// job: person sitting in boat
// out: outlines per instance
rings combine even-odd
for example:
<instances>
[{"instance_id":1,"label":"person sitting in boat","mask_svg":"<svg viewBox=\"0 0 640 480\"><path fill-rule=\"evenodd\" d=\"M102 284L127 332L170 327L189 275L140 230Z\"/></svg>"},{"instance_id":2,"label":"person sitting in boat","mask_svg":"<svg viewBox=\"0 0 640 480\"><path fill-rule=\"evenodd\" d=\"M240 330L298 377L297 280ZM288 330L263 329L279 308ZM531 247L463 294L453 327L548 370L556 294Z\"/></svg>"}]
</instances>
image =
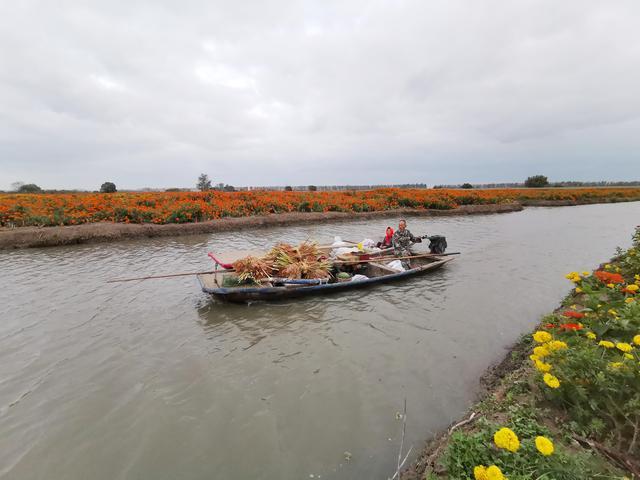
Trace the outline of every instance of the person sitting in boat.
<instances>
[{"instance_id":1,"label":"person sitting in boat","mask_svg":"<svg viewBox=\"0 0 640 480\"><path fill-rule=\"evenodd\" d=\"M395 256L408 256L412 255L411 246L415 243L421 243L422 239L419 237L415 237L406 227L406 220L402 219L399 223L398 230L393 235L392 240Z\"/></svg>"},{"instance_id":2,"label":"person sitting in boat","mask_svg":"<svg viewBox=\"0 0 640 480\"><path fill-rule=\"evenodd\" d=\"M376 246L381 249L385 249L393 247L393 239L394 231L392 227L388 226L386 230L385 238L380 242L378 242Z\"/></svg>"}]
</instances>

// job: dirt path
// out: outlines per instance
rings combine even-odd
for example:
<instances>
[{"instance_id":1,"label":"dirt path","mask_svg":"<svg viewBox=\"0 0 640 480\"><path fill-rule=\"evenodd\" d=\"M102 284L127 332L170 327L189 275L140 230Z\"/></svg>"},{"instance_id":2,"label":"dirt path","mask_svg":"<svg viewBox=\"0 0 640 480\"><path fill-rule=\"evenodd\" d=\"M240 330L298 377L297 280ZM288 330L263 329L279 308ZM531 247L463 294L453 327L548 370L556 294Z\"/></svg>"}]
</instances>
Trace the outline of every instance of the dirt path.
<instances>
[{"instance_id":1,"label":"dirt path","mask_svg":"<svg viewBox=\"0 0 640 480\"><path fill-rule=\"evenodd\" d=\"M235 218L228 217L208 222L158 225L152 224L100 223L71 226L45 227L24 227L9 229L0 229L0 249L29 248L114 241L134 238L172 236L241 230L247 228L282 226L388 217L400 217L404 215L437 216L487 214L519 211L523 208L519 203L494 205L467 205L451 210L424 210L404 209L356 213L332 212L299 212Z\"/></svg>"}]
</instances>

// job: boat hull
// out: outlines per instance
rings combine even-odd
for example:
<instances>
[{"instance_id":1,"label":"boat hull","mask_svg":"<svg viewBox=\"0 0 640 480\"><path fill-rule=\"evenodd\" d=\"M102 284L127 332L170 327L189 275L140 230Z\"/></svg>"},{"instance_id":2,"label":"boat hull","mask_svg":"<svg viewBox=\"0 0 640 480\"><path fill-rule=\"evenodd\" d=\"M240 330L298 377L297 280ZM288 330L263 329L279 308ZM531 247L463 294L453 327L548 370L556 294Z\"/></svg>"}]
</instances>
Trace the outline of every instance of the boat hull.
<instances>
[{"instance_id":1,"label":"boat hull","mask_svg":"<svg viewBox=\"0 0 640 480\"><path fill-rule=\"evenodd\" d=\"M222 301L241 303L256 301L269 301L293 298L311 295L321 295L361 288L365 288L376 284L387 283L412 277L436 270L454 259L453 257L442 257L430 263L412 269L357 281L342 282L318 285L286 287L281 286L275 287L226 288L222 287L211 288L203 275L197 276L203 291Z\"/></svg>"}]
</instances>

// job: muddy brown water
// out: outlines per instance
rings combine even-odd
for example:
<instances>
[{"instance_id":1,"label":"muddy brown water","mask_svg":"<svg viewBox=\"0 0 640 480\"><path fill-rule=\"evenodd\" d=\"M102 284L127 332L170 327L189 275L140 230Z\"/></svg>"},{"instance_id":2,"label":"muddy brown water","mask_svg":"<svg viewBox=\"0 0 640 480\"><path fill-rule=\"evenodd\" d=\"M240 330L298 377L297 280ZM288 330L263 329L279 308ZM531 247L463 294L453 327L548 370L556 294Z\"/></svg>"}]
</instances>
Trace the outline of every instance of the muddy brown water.
<instances>
[{"instance_id":1,"label":"muddy brown water","mask_svg":"<svg viewBox=\"0 0 640 480\"><path fill-rule=\"evenodd\" d=\"M408 406L406 445L418 450L425 440L464 412L478 391L478 378L522 334L530 330L571 288L563 276L567 271L590 269L613 254L616 246L628 247L632 230L640 218L640 202L556 208L531 208L522 212L485 216L408 219L413 233L446 234L450 249L464 254L438 272L408 281L340 294L272 304L230 305L214 302L200 291L194 277L115 284L104 283L108 278L208 269L207 250L262 248L280 240L329 239L336 235L357 240L384 232L388 219L205 235L0 253L0 479L24 479L333 479L388 478L394 470L402 425L396 418L406 397Z\"/></svg>"}]
</instances>

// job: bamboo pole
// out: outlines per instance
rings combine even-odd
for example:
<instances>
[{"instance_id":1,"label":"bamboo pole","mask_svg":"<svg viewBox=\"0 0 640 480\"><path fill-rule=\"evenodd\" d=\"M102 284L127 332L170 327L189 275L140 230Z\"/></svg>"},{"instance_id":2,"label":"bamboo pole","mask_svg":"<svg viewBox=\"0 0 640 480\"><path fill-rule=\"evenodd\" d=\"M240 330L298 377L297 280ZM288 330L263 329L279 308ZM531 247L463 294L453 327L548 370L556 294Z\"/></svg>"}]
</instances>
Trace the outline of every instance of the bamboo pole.
<instances>
[{"instance_id":1,"label":"bamboo pole","mask_svg":"<svg viewBox=\"0 0 640 480\"><path fill-rule=\"evenodd\" d=\"M223 273L232 273L236 271L233 269L217 269L219 270L195 272L188 272L172 274L159 275L139 277L120 279L115 279L107 280L106 283L111 283L135 281L139 280L156 279L169 278L183 276ZM455 255L460 254L460 252L451 252L453 253L439 254L428 254L398 257L390 256L384 256L374 257L367 260L339 261L330 262L333 264L349 264L366 263L389 260L400 260L420 258L437 257Z\"/></svg>"},{"instance_id":2,"label":"bamboo pole","mask_svg":"<svg viewBox=\"0 0 640 480\"><path fill-rule=\"evenodd\" d=\"M189 272L173 274L160 275L140 277L121 279L112 279L107 281L106 283L125 282L140 280L153 279L168 278L172 277L185 276L205 274L213 274L218 272L222 273L227 272L232 272L235 270L223 269L215 271Z\"/></svg>"}]
</instances>

